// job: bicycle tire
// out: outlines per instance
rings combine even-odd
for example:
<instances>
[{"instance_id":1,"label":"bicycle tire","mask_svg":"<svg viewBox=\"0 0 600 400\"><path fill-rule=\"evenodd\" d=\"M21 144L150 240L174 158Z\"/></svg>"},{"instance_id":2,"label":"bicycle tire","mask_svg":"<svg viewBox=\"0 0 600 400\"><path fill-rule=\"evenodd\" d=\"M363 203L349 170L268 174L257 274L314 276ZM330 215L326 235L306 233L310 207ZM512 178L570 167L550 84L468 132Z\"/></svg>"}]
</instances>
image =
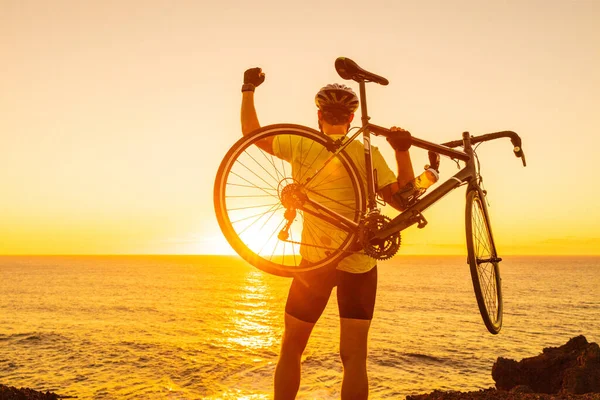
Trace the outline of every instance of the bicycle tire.
<instances>
[{"instance_id":1,"label":"bicycle tire","mask_svg":"<svg viewBox=\"0 0 600 400\"><path fill-rule=\"evenodd\" d=\"M489 216L483 193L478 187L468 189L466 200L466 234L469 265L475 294L479 310L488 331L493 334L498 334L502 326L503 307L499 261L492 233Z\"/></svg>"},{"instance_id":2,"label":"bicycle tire","mask_svg":"<svg viewBox=\"0 0 600 400\"><path fill-rule=\"evenodd\" d=\"M227 241L238 254L252 265L270 274L289 277L296 273L333 265L350 253L350 247L356 243L358 232L343 231L307 212L311 208L305 205L305 210L297 209L289 230L290 239L283 240L279 237L281 230L289 220L285 218L286 207L282 203L282 195L286 187L300 188L312 200L319 201L358 224L364 212L366 201L359 172L349 156L342 150L326 168L309 182L301 182L307 179L307 170L314 171L330 156L335 148L334 141L329 137L311 128L289 124L277 124L263 127L242 138L231 147L218 169L214 190L214 205L218 223ZM295 155L291 163L264 150L265 139L270 138L278 144L277 148L283 152L284 147ZM269 203L255 206L249 205L253 200L265 197ZM345 196L341 200L335 197L336 190L344 191ZM257 214L247 215L254 208Z\"/></svg>"}]
</instances>

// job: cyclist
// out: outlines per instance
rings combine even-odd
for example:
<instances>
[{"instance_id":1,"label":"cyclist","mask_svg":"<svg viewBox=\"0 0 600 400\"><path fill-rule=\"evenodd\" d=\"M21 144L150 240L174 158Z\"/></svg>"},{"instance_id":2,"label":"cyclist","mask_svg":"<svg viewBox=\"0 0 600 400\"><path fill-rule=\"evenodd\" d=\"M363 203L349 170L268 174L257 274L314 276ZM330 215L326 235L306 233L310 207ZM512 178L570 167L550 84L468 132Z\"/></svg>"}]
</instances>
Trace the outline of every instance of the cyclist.
<instances>
[{"instance_id":1,"label":"cyclist","mask_svg":"<svg viewBox=\"0 0 600 400\"><path fill-rule=\"evenodd\" d=\"M285 308L284 329L281 350L275 373L274 384L275 399L294 399L300 384L301 358L313 328L328 302L333 287L337 285L337 296L340 319L340 354L343 365L342 399L366 399L368 395L368 380L366 366L368 333L373 315L377 283L376 261L362 253L354 253L342 259L337 265L296 274L292 281ZM315 98L319 128L323 134L333 136L346 135L359 104L358 98L351 88L338 84L330 84L320 89ZM398 172L397 178L391 170L376 147L372 147L373 168L377 171L379 194L393 207L401 209L394 199L394 194L414 177L409 151L411 134L404 129L392 127L396 135L389 142L395 150ZM254 104L254 89L265 81L265 75L259 67L245 70L242 88L241 125L243 135L247 135L260 127ZM366 178L363 146L358 140L345 149L351 159L361 172L363 182ZM284 152L273 140L267 139L259 146L271 154L285 159Z\"/></svg>"}]
</instances>

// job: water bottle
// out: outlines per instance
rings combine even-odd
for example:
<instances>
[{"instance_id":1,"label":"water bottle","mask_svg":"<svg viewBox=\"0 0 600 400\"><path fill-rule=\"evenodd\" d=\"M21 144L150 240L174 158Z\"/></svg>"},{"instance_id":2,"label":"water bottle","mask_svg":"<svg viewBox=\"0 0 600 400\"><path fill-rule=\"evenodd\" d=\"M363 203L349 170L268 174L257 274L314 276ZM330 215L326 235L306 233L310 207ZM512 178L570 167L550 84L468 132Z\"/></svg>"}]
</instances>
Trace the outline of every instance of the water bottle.
<instances>
[{"instance_id":1,"label":"water bottle","mask_svg":"<svg viewBox=\"0 0 600 400\"><path fill-rule=\"evenodd\" d=\"M428 166L428 167L424 172L401 188L393 197L404 209L412 205L421 195L425 193L428 188L438 181L439 175L435 169Z\"/></svg>"},{"instance_id":2,"label":"water bottle","mask_svg":"<svg viewBox=\"0 0 600 400\"><path fill-rule=\"evenodd\" d=\"M415 178L414 183L415 189L422 190L421 194L425 192L429 187L436 183L439 179L439 175L436 170L432 168L427 168L422 174Z\"/></svg>"}]
</instances>

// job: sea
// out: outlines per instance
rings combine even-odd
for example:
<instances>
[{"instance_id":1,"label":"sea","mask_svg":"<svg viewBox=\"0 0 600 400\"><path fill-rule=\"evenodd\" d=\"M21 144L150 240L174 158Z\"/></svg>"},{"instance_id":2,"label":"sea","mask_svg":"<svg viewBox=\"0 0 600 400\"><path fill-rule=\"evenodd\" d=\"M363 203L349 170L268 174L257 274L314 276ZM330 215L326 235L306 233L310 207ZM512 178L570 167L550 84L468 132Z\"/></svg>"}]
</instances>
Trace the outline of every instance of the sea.
<instances>
[{"instance_id":1,"label":"sea","mask_svg":"<svg viewBox=\"0 0 600 400\"><path fill-rule=\"evenodd\" d=\"M28 388L87 399L272 399L272 380L282 337L284 304L291 279L268 275L233 256L0 256L0 384ZM561 346L574 336L584 335L589 342L600 342L600 257L570 257L506 256L500 265L504 297L504 325L499 335L491 335L484 326L477 307L465 256L399 256L379 264L378 296L369 339L368 367L371 399L404 399L406 395L428 393L435 389L469 391L493 387L492 366L499 356L518 360L540 354L543 348ZM343 368L339 356L339 321L335 293L314 330L302 361L302 378L298 399L339 399Z\"/></svg>"}]
</instances>

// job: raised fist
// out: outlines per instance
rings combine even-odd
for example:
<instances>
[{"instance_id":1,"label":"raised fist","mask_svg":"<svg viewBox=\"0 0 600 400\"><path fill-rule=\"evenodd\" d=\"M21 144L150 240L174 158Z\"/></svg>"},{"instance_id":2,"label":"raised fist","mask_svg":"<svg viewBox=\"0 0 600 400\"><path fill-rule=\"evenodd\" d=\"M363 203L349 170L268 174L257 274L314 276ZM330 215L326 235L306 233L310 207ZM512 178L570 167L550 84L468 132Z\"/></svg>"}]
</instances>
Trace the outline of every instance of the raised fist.
<instances>
[{"instance_id":1,"label":"raised fist","mask_svg":"<svg viewBox=\"0 0 600 400\"><path fill-rule=\"evenodd\" d=\"M392 133L387 137L387 142L391 145L394 150L399 151L407 151L411 146L411 141L412 137L409 131L397 127L393 127L390 129Z\"/></svg>"},{"instance_id":2,"label":"raised fist","mask_svg":"<svg viewBox=\"0 0 600 400\"><path fill-rule=\"evenodd\" d=\"M256 87L263 83L265 79L265 74L263 73L261 68L257 67L253 68L251 68L246 70L244 73L244 78L243 83L246 84L251 84L255 86Z\"/></svg>"}]
</instances>

